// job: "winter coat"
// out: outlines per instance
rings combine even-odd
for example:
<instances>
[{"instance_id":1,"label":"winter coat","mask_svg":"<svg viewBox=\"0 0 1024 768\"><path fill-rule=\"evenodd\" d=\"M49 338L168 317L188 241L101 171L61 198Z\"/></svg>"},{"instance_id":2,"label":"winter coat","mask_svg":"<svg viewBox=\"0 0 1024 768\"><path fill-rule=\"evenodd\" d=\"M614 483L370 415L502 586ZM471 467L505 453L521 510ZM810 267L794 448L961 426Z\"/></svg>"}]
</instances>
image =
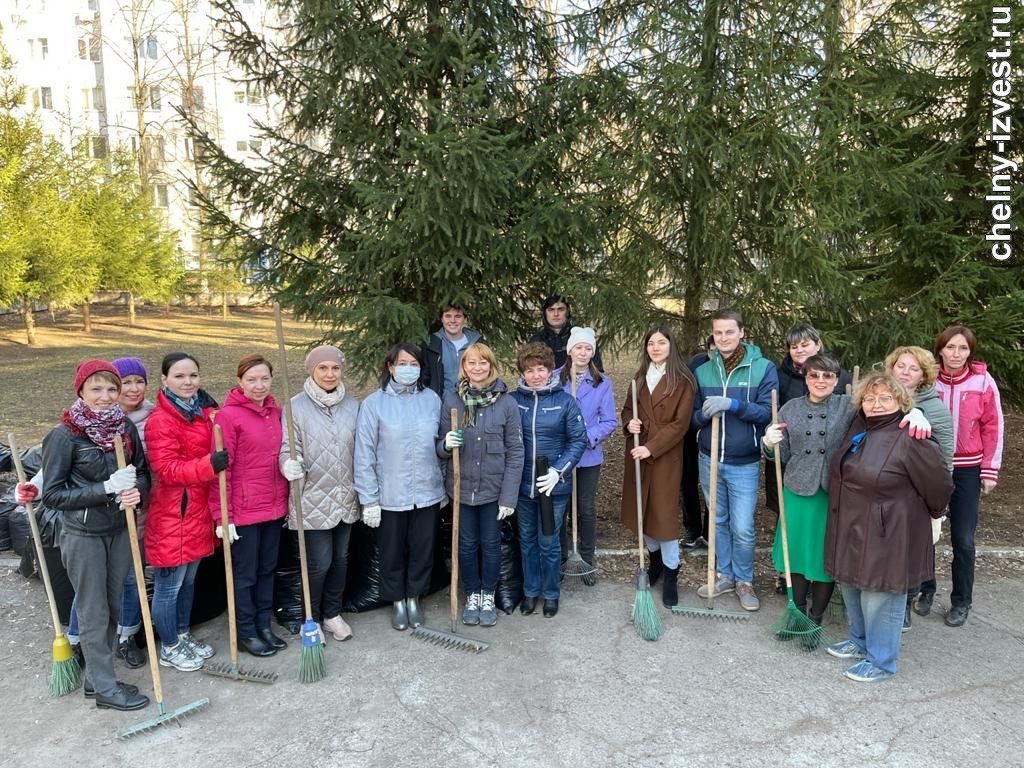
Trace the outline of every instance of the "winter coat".
<instances>
[{"instance_id":1,"label":"winter coat","mask_svg":"<svg viewBox=\"0 0 1024 768\"><path fill-rule=\"evenodd\" d=\"M835 452L842 443L856 412L849 396L834 393L820 403L814 403L806 396L791 400L779 409L779 421L787 425L783 431L783 441L776 446L784 466L783 485L796 495L808 497L816 494L819 489L828 490L831 460ZM775 471L770 461L766 471Z\"/></svg>"},{"instance_id":2,"label":"winter coat","mask_svg":"<svg viewBox=\"0 0 1024 768\"><path fill-rule=\"evenodd\" d=\"M445 372L444 365L444 355L445 333L443 328L430 335L426 343L421 346L421 353L423 360L423 371L422 382L424 386L433 390L439 397L443 397ZM462 352L470 345L483 339L481 333L467 327L463 332L467 342L466 346L462 348ZM457 369L453 374L456 381L460 377Z\"/></svg>"},{"instance_id":3,"label":"winter coat","mask_svg":"<svg viewBox=\"0 0 1024 768\"><path fill-rule=\"evenodd\" d=\"M999 392L995 382L987 370L985 363L975 361L954 376L941 369L935 385L936 392L951 413L955 445L953 461L954 468L981 466L980 479L997 480L1001 465L1004 434L1004 425Z\"/></svg>"},{"instance_id":4,"label":"winter coat","mask_svg":"<svg viewBox=\"0 0 1024 768\"><path fill-rule=\"evenodd\" d=\"M107 495L102 485L118 468L114 451L105 452L85 435L75 435L62 423L53 428L43 441L42 462L43 486L41 490L41 503L61 512L65 531L70 534L85 536L105 536L117 533L126 528L126 516L113 495ZM142 496L141 508L147 504L150 485L148 466L142 444L134 424L126 418L124 432L131 445L129 462L136 467L136 485Z\"/></svg>"},{"instance_id":5,"label":"winter coat","mask_svg":"<svg viewBox=\"0 0 1024 768\"><path fill-rule=\"evenodd\" d=\"M866 419L861 412L857 414L831 464L825 544L825 571L837 581L865 591L902 594L934 576L931 518L941 517L953 489L952 477L945 469L939 445L932 440L915 440L898 426L904 413L898 411L894 414ZM854 451L853 440L857 434L864 434Z\"/></svg>"},{"instance_id":6,"label":"winter coat","mask_svg":"<svg viewBox=\"0 0 1024 768\"><path fill-rule=\"evenodd\" d=\"M554 369L560 369L566 364L568 357L566 347L573 325L571 313L571 309L567 308L565 325L557 331L548 324L545 312L541 311L542 327L529 338L528 342L539 342L545 344L552 350L554 357ZM599 371L603 371L604 369L599 349L595 346L594 353L592 361Z\"/></svg>"},{"instance_id":7,"label":"winter coat","mask_svg":"<svg viewBox=\"0 0 1024 768\"><path fill-rule=\"evenodd\" d=\"M505 383L498 379L493 388L504 393L491 405L476 408L474 426L465 426L465 405L460 396L451 393L445 397L437 438L437 455L446 461L446 488L449 496L453 498L453 479L452 452L444 448L444 437L451 428L450 413L453 408L458 412L457 422L463 431L463 445L459 452L460 466L460 502L470 505L479 505L497 502L500 506L515 507L522 478L524 461L522 427L518 409L514 400L508 395Z\"/></svg>"},{"instance_id":8,"label":"winter coat","mask_svg":"<svg viewBox=\"0 0 1024 768\"><path fill-rule=\"evenodd\" d=\"M228 520L237 526L255 524L281 518L286 514L288 484L278 468L278 458L282 437L281 409L269 394L261 407L250 400L236 386L227 393L224 405L215 415L215 423L221 427L224 447L230 457L226 477L228 493ZM215 525L220 525L221 519L218 484L216 478L211 482L208 508ZM212 437L209 448L213 448Z\"/></svg>"},{"instance_id":9,"label":"winter coat","mask_svg":"<svg viewBox=\"0 0 1024 768\"><path fill-rule=\"evenodd\" d=\"M683 466L682 441L689 428L695 393L691 384L681 378L670 392L668 376L663 376L651 394L645 379L638 380L636 417L642 422L639 444L648 448L652 456L641 460L641 494L644 533L660 542L679 538L679 517L680 491ZM624 474L620 512L622 523L635 533L637 528L637 511L635 461L630 454L634 446L634 436L628 432L628 424L634 417L631 392L626 391L620 416L626 441Z\"/></svg>"},{"instance_id":10,"label":"winter coat","mask_svg":"<svg viewBox=\"0 0 1024 768\"><path fill-rule=\"evenodd\" d=\"M200 390L201 417L189 422L167 399L162 391L157 394L157 405L148 420L148 459L154 483L148 507L145 554L147 562L154 567L176 567L212 555L215 545L214 526L209 515L209 500L211 481L216 478L210 461L212 428L211 413L217 405L205 391Z\"/></svg>"},{"instance_id":11,"label":"winter coat","mask_svg":"<svg viewBox=\"0 0 1024 768\"><path fill-rule=\"evenodd\" d=\"M297 457L301 457L306 471L305 476L297 481L302 508L304 530L331 530L341 522L354 523L360 518L354 480L354 456L356 427L359 405L356 397L346 393L340 402L330 407L318 403L304 391L291 398L291 408L294 424ZM298 529L294 502L295 494L290 494L287 526L293 530ZM286 432L279 453L279 463L283 471L284 461L290 457L288 437Z\"/></svg>"},{"instance_id":12,"label":"winter coat","mask_svg":"<svg viewBox=\"0 0 1024 768\"><path fill-rule=\"evenodd\" d=\"M615 430L617 423L612 384L609 376L602 374L600 383L595 387L591 373L588 368L581 378L576 389L575 398L580 408L587 434L587 447L577 466L582 467L600 466L603 461L603 443ZM570 378L564 385L565 392L572 394L572 382ZM556 370L554 374L556 378L560 378L561 370Z\"/></svg>"},{"instance_id":13,"label":"winter coat","mask_svg":"<svg viewBox=\"0 0 1024 768\"><path fill-rule=\"evenodd\" d=\"M790 401L807 395L807 390L804 372L797 371L790 355L786 354L778 366L777 371L779 383L779 403L780 407ZM852 377L846 369L841 368L839 374L835 392L841 395L846 393L846 386L852 383Z\"/></svg>"},{"instance_id":14,"label":"winter coat","mask_svg":"<svg viewBox=\"0 0 1024 768\"><path fill-rule=\"evenodd\" d=\"M949 411L937 394L934 384L929 386L914 393L915 408L920 409L931 425L932 435L940 446L947 469L951 472L953 467L954 437L952 419Z\"/></svg>"},{"instance_id":15,"label":"winter coat","mask_svg":"<svg viewBox=\"0 0 1024 768\"><path fill-rule=\"evenodd\" d=\"M392 380L385 389L374 390L361 404L358 415L355 448L355 486L360 502L364 507L374 505L393 511L403 511L430 506L445 501L442 473L435 442L439 427L441 403L436 393L429 389L398 393Z\"/></svg>"},{"instance_id":16,"label":"winter coat","mask_svg":"<svg viewBox=\"0 0 1024 768\"><path fill-rule=\"evenodd\" d=\"M779 386L774 364L762 357L760 349L741 341L746 353L738 365L727 377L721 356L717 349L712 350L709 360L696 370L698 389L694 399L691 427L698 429L698 444L700 452L710 456L711 444L710 420L703 415L702 408L705 398L712 396L726 396L736 401L737 409L721 413L720 451L719 461L726 464L743 465L761 461L760 442L765 427L771 422L771 391Z\"/></svg>"},{"instance_id":17,"label":"winter coat","mask_svg":"<svg viewBox=\"0 0 1024 768\"><path fill-rule=\"evenodd\" d=\"M552 492L551 496L568 496L571 492L572 472L586 448L587 434L580 411L575 399L564 390L556 378L552 377L546 385L536 391L530 390L522 382L512 396L518 408L523 432L524 468L519 488L519 495L534 500L540 493L536 487L538 475L536 467L538 456L546 457L550 468L559 472L561 477Z\"/></svg>"}]
</instances>

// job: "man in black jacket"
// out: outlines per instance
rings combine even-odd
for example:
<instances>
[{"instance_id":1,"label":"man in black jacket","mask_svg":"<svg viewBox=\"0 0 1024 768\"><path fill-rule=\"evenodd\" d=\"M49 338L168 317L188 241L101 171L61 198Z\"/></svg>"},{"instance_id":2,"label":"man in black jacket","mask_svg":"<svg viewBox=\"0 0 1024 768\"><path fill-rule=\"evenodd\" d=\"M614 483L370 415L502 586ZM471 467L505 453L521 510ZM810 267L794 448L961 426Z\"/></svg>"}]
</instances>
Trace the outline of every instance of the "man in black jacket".
<instances>
[{"instance_id":1,"label":"man in black jacket","mask_svg":"<svg viewBox=\"0 0 1024 768\"><path fill-rule=\"evenodd\" d=\"M552 294L545 299L541 306L542 314L542 327L529 338L528 342L539 342L548 346L553 351L555 370L565 365L567 358L566 346L573 326L569 301L568 297L560 294ZM593 362L600 371L604 370L599 350L595 348Z\"/></svg>"}]
</instances>

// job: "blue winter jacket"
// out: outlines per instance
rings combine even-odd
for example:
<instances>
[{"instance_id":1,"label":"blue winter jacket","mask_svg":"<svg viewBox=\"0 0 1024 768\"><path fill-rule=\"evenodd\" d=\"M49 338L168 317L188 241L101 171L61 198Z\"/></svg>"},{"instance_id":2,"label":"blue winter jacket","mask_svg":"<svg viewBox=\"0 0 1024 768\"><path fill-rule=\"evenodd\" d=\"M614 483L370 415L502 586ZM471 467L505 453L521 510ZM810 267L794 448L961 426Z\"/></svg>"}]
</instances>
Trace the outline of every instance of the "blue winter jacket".
<instances>
[{"instance_id":1,"label":"blue winter jacket","mask_svg":"<svg viewBox=\"0 0 1024 768\"><path fill-rule=\"evenodd\" d=\"M746 353L739 364L727 377L721 355L717 349L712 350L709 360L698 367L695 373L698 387L694 402L692 425L698 432L698 447L703 454L711 455L711 437L710 420L705 417L702 410L705 398L712 396L725 396L733 399L733 408L721 414L722 420L719 450L719 461L726 464L741 465L760 462L760 440L766 427L771 421L771 391L778 388L777 371L774 364L762 356L758 347L741 341Z\"/></svg>"},{"instance_id":2,"label":"blue winter jacket","mask_svg":"<svg viewBox=\"0 0 1024 768\"><path fill-rule=\"evenodd\" d=\"M527 387L520 378L517 390L511 394L518 407L522 425L525 461L519 495L532 499L538 496L536 464L537 456L545 456L550 466L561 474L561 479L552 492L552 496L568 496L571 492L572 469L579 461L587 445L587 433L579 407L575 399L563 389L557 378L552 375L545 386L534 390Z\"/></svg>"}]
</instances>

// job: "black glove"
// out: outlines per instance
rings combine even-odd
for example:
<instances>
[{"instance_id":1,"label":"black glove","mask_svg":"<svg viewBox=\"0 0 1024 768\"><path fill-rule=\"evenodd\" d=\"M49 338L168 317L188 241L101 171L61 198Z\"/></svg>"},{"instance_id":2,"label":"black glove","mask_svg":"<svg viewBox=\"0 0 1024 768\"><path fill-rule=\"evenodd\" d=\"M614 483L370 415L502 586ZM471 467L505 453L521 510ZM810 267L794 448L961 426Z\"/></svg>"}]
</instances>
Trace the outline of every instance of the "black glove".
<instances>
[{"instance_id":1,"label":"black glove","mask_svg":"<svg viewBox=\"0 0 1024 768\"><path fill-rule=\"evenodd\" d=\"M227 450L214 451L210 456L210 462L215 473L219 473L225 470L228 466L229 460Z\"/></svg>"}]
</instances>

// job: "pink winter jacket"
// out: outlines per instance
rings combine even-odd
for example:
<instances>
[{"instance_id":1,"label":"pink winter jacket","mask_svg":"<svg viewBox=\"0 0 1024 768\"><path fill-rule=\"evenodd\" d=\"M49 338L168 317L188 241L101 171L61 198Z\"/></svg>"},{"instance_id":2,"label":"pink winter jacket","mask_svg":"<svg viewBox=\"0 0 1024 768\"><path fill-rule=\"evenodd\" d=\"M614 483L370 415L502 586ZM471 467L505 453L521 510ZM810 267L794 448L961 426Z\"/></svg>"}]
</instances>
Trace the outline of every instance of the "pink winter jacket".
<instances>
[{"instance_id":1,"label":"pink winter jacket","mask_svg":"<svg viewBox=\"0 0 1024 768\"><path fill-rule=\"evenodd\" d=\"M954 432L954 468L981 466L980 479L997 480L1001 465L1004 427L999 393L996 383L988 372L985 363L975 361L955 375L941 369L935 383L936 392L951 413Z\"/></svg>"},{"instance_id":2,"label":"pink winter jacket","mask_svg":"<svg viewBox=\"0 0 1024 768\"><path fill-rule=\"evenodd\" d=\"M236 386L227 394L223 408L216 414L215 423L221 427L224 445L229 457L229 464L226 471L229 521L237 526L254 524L284 517L287 511L288 484L278 468L278 456L282 440L282 410L269 394L261 407L252 402ZM216 478L211 482L209 496L209 510L217 526L221 521L218 482ZM211 450L213 450L213 439L211 433Z\"/></svg>"}]
</instances>

